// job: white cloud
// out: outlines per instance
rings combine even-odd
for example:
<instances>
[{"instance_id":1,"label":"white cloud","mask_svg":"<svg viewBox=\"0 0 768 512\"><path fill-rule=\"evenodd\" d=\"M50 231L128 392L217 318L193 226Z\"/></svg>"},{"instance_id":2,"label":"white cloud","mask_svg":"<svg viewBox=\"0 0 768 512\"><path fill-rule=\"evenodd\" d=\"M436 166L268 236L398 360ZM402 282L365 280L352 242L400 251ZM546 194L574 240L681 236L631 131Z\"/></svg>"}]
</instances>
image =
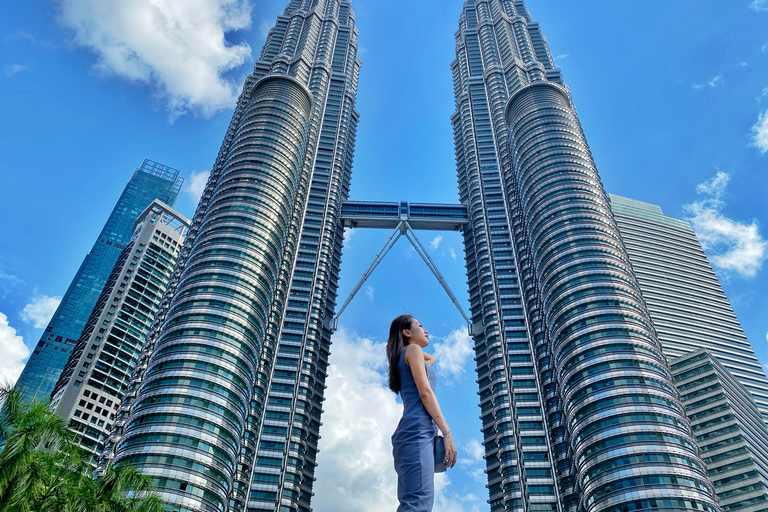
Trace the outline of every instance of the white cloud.
<instances>
[{"instance_id":1,"label":"white cloud","mask_svg":"<svg viewBox=\"0 0 768 512\"><path fill-rule=\"evenodd\" d=\"M699 90L707 88L712 89L716 88L722 84L723 79L723 75L719 74L709 81L701 84L695 84L692 86L694 90Z\"/></svg>"},{"instance_id":2,"label":"white cloud","mask_svg":"<svg viewBox=\"0 0 768 512\"><path fill-rule=\"evenodd\" d=\"M344 231L343 239L343 243L344 247L349 247L349 244L351 240L356 233L356 229L354 228L345 228Z\"/></svg>"},{"instance_id":3,"label":"white cloud","mask_svg":"<svg viewBox=\"0 0 768 512\"><path fill-rule=\"evenodd\" d=\"M567 54L560 54L554 57L553 59L556 66L559 66L563 61L567 60L570 56L566 53Z\"/></svg>"},{"instance_id":4,"label":"white cloud","mask_svg":"<svg viewBox=\"0 0 768 512\"><path fill-rule=\"evenodd\" d=\"M29 355L29 350L25 345L22 337L17 335L16 330L10 326L6 315L0 312L0 384L12 384L16 382L24 367L24 361Z\"/></svg>"},{"instance_id":5,"label":"white cloud","mask_svg":"<svg viewBox=\"0 0 768 512\"><path fill-rule=\"evenodd\" d=\"M32 325L37 329L44 329L48 324L59 305L62 299L61 297L51 297L43 295L37 296L31 302L26 305L20 314L23 321Z\"/></svg>"},{"instance_id":6,"label":"white cloud","mask_svg":"<svg viewBox=\"0 0 768 512\"><path fill-rule=\"evenodd\" d=\"M387 360L385 354L385 344L357 336L341 327L334 335L327 381L318 458L317 480L314 487L313 509L317 510L339 512L390 512L397 508L397 478L393 464L391 438L402 414L402 406L386 385ZM435 476L435 512L479 512L481 499L471 494L459 495L451 490L449 477L444 473Z\"/></svg>"},{"instance_id":7,"label":"white cloud","mask_svg":"<svg viewBox=\"0 0 768 512\"><path fill-rule=\"evenodd\" d=\"M430 247L434 250L438 249L443 239L443 235L437 235L430 243Z\"/></svg>"},{"instance_id":8,"label":"white cloud","mask_svg":"<svg viewBox=\"0 0 768 512\"><path fill-rule=\"evenodd\" d=\"M375 296L375 288L367 284L365 293L371 303L374 300Z\"/></svg>"},{"instance_id":9,"label":"white cloud","mask_svg":"<svg viewBox=\"0 0 768 512\"><path fill-rule=\"evenodd\" d=\"M274 24L272 20L267 19L263 19L260 24L259 27L259 31L261 35L265 40L268 35L269 33Z\"/></svg>"},{"instance_id":10,"label":"white cloud","mask_svg":"<svg viewBox=\"0 0 768 512\"><path fill-rule=\"evenodd\" d=\"M451 258L455 260L457 259L457 255L454 249L453 248L449 248L449 254Z\"/></svg>"},{"instance_id":11,"label":"white cloud","mask_svg":"<svg viewBox=\"0 0 768 512\"><path fill-rule=\"evenodd\" d=\"M465 460L468 462L478 462L483 461L485 450L481 442L474 438L472 438L465 446L465 451L466 455Z\"/></svg>"},{"instance_id":12,"label":"white cloud","mask_svg":"<svg viewBox=\"0 0 768 512\"><path fill-rule=\"evenodd\" d=\"M389 512L397 507L397 478L394 470L390 437L395 430L402 414L402 405L397 402L395 396L386 386L387 361L385 354L385 343L381 343L349 333L342 327L334 335L327 382L318 459L318 469L312 508L337 512Z\"/></svg>"},{"instance_id":13,"label":"white cloud","mask_svg":"<svg viewBox=\"0 0 768 512\"><path fill-rule=\"evenodd\" d=\"M719 170L718 173L711 179L699 184L696 189L699 194L703 194L715 197L715 199L720 200L724 194L730 181L730 175Z\"/></svg>"},{"instance_id":14,"label":"white cloud","mask_svg":"<svg viewBox=\"0 0 768 512\"><path fill-rule=\"evenodd\" d=\"M768 10L768 0L753 0L752 5L751 3L751 8L757 11L763 11Z\"/></svg>"},{"instance_id":15,"label":"white cloud","mask_svg":"<svg viewBox=\"0 0 768 512\"><path fill-rule=\"evenodd\" d=\"M757 220L753 220L749 225L727 218L721 211L724 205L722 198L724 194L730 178L727 173L719 172L715 177L699 185L696 190L705 198L683 207L693 216L689 219L704 249L708 250L711 262L716 268L730 272L735 272L744 277L754 277L762 266L768 252L768 243L761 237Z\"/></svg>"},{"instance_id":16,"label":"white cloud","mask_svg":"<svg viewBox=\"0 0 768 512\"><path fill-rule=\"evenodd\" d=\"M768 110L760 114L757 123L752 127L753 139L753 145L757 147L762 154L768 152Z\"/></svg>"},{"instance_id":17,"label":"white cloud","mask_svg":"<svg viewBox=\"0 0 768 512\"><path fill-rule=\"evenodd\" d=\"M199 203L210 175L210 171L205 171L197 172L193 171L190 175L189 179L185 181L184 190L195 204Z\"/></svg>"},{"instance_id":18,"label":"white cloud","mask_svg":"<svg viewBox=\"0 0 768 512\"><path fill-rule=\"evenodd\" d=\"M61 8L61 23L74 31L74 42L96 54L98 60L95 67L99 72L150 85L164 101L173 119L189 111L208 117L225 108L231 107L236 101L239 85L223 77L223 73L238 67L251 57L251 48L245 43L233 45L227 41L226 34L251 27L251 3L247 0L114 0L107 2L100 0L58 0Z\"/></svg>"},{"instance_id":19,"label":"white cloud","mask_svg":"<svg viewBox=\"0 0 768 512\"><path fill-rule=\"evenodd\" d=\"M480 508L477 504L473 505L469 502L480 501L478 497L473 494L465 494L459 495L450 491L451 480L448 473L435 474L435 501L434 512L480 512ZM472 508L465 508L470 505Z\"/></svg>"},{"instance_id":20,"label":"white cloud","mask_svg":"<svg viewBox=\"0 0 768 512\"><path fill-rule=\"evenodd\" d=\"M28 65L13 64L5 67L5 76L8 78L16 74L28 69Z\"/></svg>"},{"instance_id":21,"label":"white cloud","mask_svg":"<svg viewBox=\"0 0 768 512\"><path fill-rule=\"evenodd\" d=\"M466 326L452 332L446 337L435 343L434 350L435 356L437 360L436 369L445 380L449 383L460 380L465 371L465 367L473 351L473 340L469 337Z\"/></svg>"}]
</instances>

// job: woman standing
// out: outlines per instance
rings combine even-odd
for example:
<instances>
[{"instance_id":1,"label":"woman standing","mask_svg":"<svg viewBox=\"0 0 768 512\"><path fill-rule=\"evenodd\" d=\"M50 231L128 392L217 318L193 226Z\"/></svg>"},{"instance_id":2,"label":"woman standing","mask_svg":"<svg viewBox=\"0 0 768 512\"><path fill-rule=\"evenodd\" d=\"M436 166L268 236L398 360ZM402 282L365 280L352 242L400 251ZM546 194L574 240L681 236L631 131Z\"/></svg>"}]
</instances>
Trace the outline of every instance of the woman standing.
<instances>
[{"instance_id":1,"label":"woman standing","mask_svg":"<svg viewBox=\"0 0 768 512\"><path fill-rule=\"evenodd\" d=\"M428 345L428 333L418 320L409 315L401 315L392 322L387 345L387 355L389 363L389 386L392 391L401 395L404 407L403 415L392 438L395 469L398 475L398 499L400 504L396 512L431 512L434 500L434 446L437 428L443 433L446 457L445 465L452 468L456 464L457 452L450 430L442 414L434 392L435 376L432 366L436 361L434 356L424 353L422 349Z\"/></svg>"}]
</instances>

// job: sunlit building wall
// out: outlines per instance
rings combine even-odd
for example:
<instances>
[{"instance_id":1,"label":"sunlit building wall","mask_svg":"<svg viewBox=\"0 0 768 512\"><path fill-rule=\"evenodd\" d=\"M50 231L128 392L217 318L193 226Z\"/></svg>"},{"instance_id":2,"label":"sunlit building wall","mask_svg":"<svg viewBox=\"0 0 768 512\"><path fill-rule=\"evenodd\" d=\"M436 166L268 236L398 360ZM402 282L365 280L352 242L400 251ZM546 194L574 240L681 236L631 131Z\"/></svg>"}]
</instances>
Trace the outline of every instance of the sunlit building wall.
<instances>
[{"instance_id":1,"label":"sunlit building wall","mask_svg":"<svg viewBox=\"0 0 768 512\"><path fill-rule=\"evenodd\" d=\"M25 399L48 400L81 333L121 252L129 242L133 233L132 229L138 217L154 200L158 199L172 207L175 203L183 181L179 176L179 171L150 160L145 159L126 186L93 247L85 258L27 363L16 385Z\"/></svg>"},{"instance_id":2,"label":"sunlit building wall","mask_svg":"<svg viewBox=\"0 0 768 512\"><path fill-rule=\"evenodd\" d=\"M753 350L689 222L664 215L659 206L611 194L611 206L664 352L669 360L704 347L713 355L752 393L764 419L768 423L768 379Z\"/></svg>"},{"instance_id":3,"label":"sunlit building wall","mask_svg":"<svg viewBox=\"0 0 768 512\"><path fill-rule=\"evenodd\" d=\"M712 353L705 349L698 349L672 360L671 367L679 390L710 477L720 501L721 511L759 512L768 510L768 431L751 394Z\"/></svg>"},{"instance_id":4,"label":"sunlit building wall","mask_svg":"<svg viewBox=\"0 0 768 512\"><path fill-rule=\"evenodd\" d=\"M130 383L101 464L130 462L152 478L171 511L306 511L310 510L343 234L339 213L348 194L358 114L354 108L360 62L357 56L357 29L349 0L291 0L271 31L253 73L248 77L195 216L171 288Z\"/></svg>"},{"instance_id":5,"label":"sunlit building wall","mask_svg":"<svg viewBox=\"0 0 768 512\"><path fill-rule=\"evenodd\" d=\"M188 220L160 201L155 200L136 221L132 238L122 251L54 389L51 408L66 420L71 428L77 432L80 445L93 455L94 461L100 456L128 382L171 277L189 225Z\"/></svg>"},{"instance_id":6,"label":"sunlit building wall","mask_svg":"<svg viewBox=\"0 0 768 512\"><path fill-rule=\"evenodd\" d=\"M625 511L649 509L717 510L716 500L631 265L570 96L539 27L520 0L470 0L465 3L456 34L456 59L452 64L456 105L453 122L461 202L469 206L470 224L464 235L491 511Z\"/></svg>"}]
</instances>

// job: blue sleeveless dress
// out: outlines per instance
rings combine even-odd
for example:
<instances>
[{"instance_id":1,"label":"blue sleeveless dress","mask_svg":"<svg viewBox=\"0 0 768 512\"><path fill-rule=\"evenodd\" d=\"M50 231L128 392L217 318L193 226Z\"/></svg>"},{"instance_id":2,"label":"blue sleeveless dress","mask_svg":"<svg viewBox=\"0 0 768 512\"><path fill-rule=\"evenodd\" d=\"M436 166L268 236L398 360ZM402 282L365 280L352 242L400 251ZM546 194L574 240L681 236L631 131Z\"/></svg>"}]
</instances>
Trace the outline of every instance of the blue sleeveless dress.
<instances>
[{"instance_id":1,"label":"blue sleeveless dress","mask_svg":"<svg viewBox=\"0 0 768 512\"><path fill-rule=\"evenodd\" d=\"M400 504L396 512L431 512L434 500L434 439L438 433L436 425L422 403L411 369L405 361L405 350L403 350L398 365L401 381L401 389L400 393L404 406L403 415L395 432L392 437L394 464L398 477L398 499ZM428 379L432 390L436 389L436 376L431 366L425 362Z\"/></svg>"}]
</instances>

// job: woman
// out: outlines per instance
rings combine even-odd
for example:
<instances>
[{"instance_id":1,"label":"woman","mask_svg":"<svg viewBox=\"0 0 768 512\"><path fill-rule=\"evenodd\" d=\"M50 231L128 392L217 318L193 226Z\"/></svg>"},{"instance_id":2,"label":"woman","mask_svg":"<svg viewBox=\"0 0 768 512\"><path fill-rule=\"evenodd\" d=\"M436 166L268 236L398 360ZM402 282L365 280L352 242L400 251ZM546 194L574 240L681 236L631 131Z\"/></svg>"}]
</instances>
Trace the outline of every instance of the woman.
<instances>
[{"instance_id":1,"label":"woman","mask_svg":"<svg viewBox=\"0 0 768 512\"><path fill-rule=\"evenodd\" d=\"M398 475L398 512L431 512L434 500L434 443L438 427L443 434L446 456L446 468L456 465L457 453L450 430L442 414L434 392L435 376L432 366L436 361L434 356L424 353L422 349L428 345L428 333L418 320L409 315L401 315L392 322L386 351L389 363L389 386L393 392L400 393L404 406L403 415L392 438L395 469Z\"/></svg>"}]
</instances>

